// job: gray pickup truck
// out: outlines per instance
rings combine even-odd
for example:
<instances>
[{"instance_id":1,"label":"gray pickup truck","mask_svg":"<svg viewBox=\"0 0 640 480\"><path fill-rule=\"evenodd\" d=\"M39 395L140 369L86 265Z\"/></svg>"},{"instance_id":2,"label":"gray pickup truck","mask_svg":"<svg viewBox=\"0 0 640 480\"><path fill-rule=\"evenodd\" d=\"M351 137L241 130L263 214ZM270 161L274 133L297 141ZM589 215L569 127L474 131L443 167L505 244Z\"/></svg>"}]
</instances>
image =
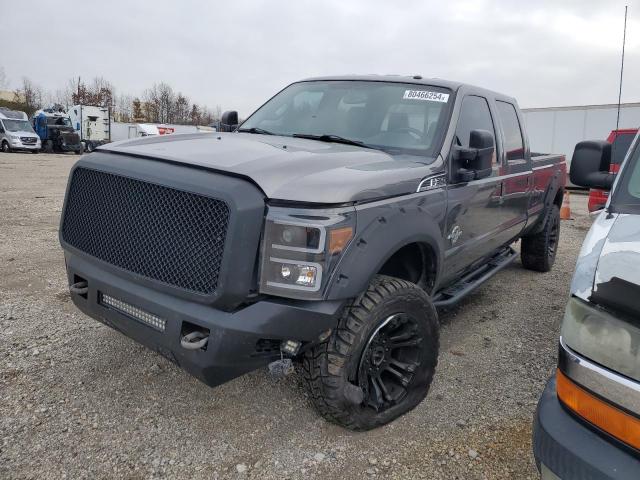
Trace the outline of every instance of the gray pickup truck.
<instances>
[{"instance_id":1,"label":"gray pickup truck","mask_svg":"<svg viewBox=\"0 0 640 480\"><path fill-rule=\"evenodd\" d=\"M284 88L237 128L237 112L225 112L222 123L234 132L176 135L111 143L80 159L71 172L59 231L73 302L84 312L165 356L212 387L281 358L301 361L313 403L325 418L357 431L375 428L410 410L425 398L436 368L439 346L438 308L450 307L517 257L509 245L521 238L521 256L524 267L545 272L553 266L559 235L559 210L565 185L566 165L562 155L531 155L519 108L513 98L469 85L415 76L351 76L303 80Z\"/></svg>"}]
</instances>

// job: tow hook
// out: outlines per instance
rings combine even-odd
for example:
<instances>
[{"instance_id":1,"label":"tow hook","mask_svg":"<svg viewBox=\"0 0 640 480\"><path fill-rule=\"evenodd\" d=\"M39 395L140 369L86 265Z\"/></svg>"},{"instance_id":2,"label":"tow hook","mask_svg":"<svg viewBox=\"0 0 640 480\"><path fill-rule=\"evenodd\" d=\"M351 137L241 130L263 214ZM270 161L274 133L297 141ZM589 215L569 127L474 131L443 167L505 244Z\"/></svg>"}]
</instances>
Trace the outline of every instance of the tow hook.
<instances>
[{"instance_id":1,"label":"tow hook","mask_svg":"<svg viewBox=\"0 0 640 480\"><path fill-rule=\"evenodd\" d=\"M75 294L82 295L86 295L88 291L88 285L87 281L79 281L69 286L69 288L70 292Z\"/></svg>"},{"instance_id":2,"label":"tow hook","mask_svg":"<svg viewBox=\"0 0 640 480\"><path fill-rule=\"evenodd\" d=\"M193 331L185 335L181 339L181 346L188 350L193 350L204 349L208 342L208 335L203 332L199 331Z\"/></svg>"}]
</instances>

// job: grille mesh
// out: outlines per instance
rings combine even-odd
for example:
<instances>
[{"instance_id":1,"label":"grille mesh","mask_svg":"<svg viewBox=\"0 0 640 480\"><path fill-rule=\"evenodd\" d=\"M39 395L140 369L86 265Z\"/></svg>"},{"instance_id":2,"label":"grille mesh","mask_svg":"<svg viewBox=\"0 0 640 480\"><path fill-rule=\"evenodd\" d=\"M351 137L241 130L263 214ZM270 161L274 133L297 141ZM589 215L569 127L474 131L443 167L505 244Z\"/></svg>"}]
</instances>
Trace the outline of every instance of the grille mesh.
<instances>
[{"instance_id":1,"label":"grille mesh","mask_svg":"<svg viewBox=\"0 0 640 480\"><path fill-rule=\"evenodd\" d=\"M117 175L84 168L78 168L73 172L62 228L62 238L68 244L92 256L126 270L188 291L212 295L217 287L229 219L229 208L225 201Z\"/></svg>"}]
</instances>

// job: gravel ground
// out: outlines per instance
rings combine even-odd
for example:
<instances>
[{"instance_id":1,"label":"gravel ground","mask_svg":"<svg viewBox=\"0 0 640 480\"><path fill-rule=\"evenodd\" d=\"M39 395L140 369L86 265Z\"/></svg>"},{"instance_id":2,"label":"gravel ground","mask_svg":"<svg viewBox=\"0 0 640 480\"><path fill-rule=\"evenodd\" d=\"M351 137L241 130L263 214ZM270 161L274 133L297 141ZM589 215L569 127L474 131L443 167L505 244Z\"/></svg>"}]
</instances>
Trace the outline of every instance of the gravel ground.
<instances>
[{"instance_id":1,"label":"gravel ground","mask_svg":"<svg viewBox=\"0 0 640 480\"><path fill-rule=\"evenodd\" d=\"M534 479L537 475L531 453L531 421L537 400L555 365L558 329L579 248L591 221L586 214L586 196L572 195L574 219L562 223L562 242L554 270L544 275L524 270L518 261L489 281L455 310L442 315L441 355L436 377L428 398L413 412L387 426L368 433L353 433L325 422L312 409L299 374L276 380L263 369L212 389L127 338L78 312L70 303L57 231L68 171L77 158L72 155L0 154L0 478L9 478L301 478L361 478Z\"/></svg>"}]
</instances>

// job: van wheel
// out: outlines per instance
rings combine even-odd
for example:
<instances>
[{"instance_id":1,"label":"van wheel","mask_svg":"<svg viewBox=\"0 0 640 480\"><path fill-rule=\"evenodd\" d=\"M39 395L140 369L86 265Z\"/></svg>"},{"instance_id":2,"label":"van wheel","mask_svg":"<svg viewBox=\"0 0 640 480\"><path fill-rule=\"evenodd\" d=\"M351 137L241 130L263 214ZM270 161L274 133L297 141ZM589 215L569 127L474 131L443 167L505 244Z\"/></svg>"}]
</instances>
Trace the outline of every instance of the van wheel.
<instances>
[{"instance_id":1,"label":"van wheel","mask_svg":"<svg viewBox=\"0 0 640 480\"><path fill-rule=\"evenodd\" d=\"M528 236L522 238L521 253L521 260L524 267L531 270L542 272L546 272L550 271L555 261L560 237L560 218L559 207L554 204L551 208L544 227L542 231L534 235Z\"/></svg>"},{"instance_id":2,"label":"van wheel","mask_svg":"<svg viewBox=\"0 0 640 480\"><path fill-rule=\"evenodd\" d=\"M386 424L416 407L426 396L430 387L437 363L439 347L439 324L436 311L428 295L415 284L392 277L377 275L366 291L346 307L337 327L329 338L306 353L303 361L304 375L314 405L321 415L328 420L353 430L364 431Z\"/></svg>"},{"instance_id":3,"label":"van wheel","mask_svg":"<svg viewBox=\"0 0 640 480\"><path fill-rule=\"evenodd\" d=\"M9 144L7 141L3 141L0 147L0 150L4 153L10 153L11 151L11 149Z\"/></svg>"}]
</instances>

